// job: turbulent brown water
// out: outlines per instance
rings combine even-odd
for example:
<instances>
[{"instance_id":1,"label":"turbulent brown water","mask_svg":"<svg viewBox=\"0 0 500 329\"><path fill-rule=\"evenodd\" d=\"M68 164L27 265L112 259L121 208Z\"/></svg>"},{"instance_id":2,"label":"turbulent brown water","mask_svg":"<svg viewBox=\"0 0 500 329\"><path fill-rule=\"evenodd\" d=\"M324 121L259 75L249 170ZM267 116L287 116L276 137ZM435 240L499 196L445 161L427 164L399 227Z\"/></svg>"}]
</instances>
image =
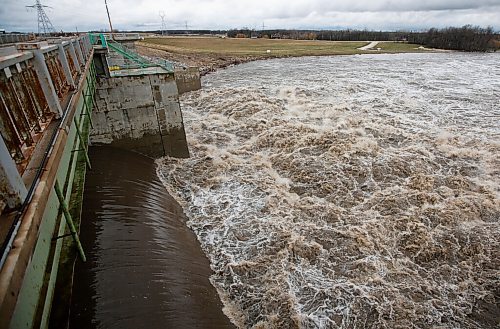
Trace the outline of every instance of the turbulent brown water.
<instances>
[{"instance_id":1,"label":"turbulent brown water","mask_svg":"<svg viewBox=\"0 0 500 329\"><path fill-rule=\"evenodd\" d=\"M240 328L479 328L497 327L499 321L500 277L500 54L445 54L372 55L287 59L254 62L224 70L205 78L203 90L183 96L182 105L192 158L188 159L162 158L158 173L167 188L181 203L214 271L211 280L225 304L224 310Z\"/></svg>"},{"instance_id":2,"label":"turbulent brown water","mask_svg":"<svg viewBox=\"0 0 500 329\"><path fill-rule=\"evenodd\" d=\"M234 328L221 310L222 306L215 290L210 284L208 278L211 273L208 261L201 250L195 236L185 225L185 218L179 205L168 194L156 175L156 168L153 160L135 153L107 147L91 148L92 170L87 173L82 216L81 233L82 244L87 255L87 263L76 262L70 322L70 328L132 328L186 328Z\"/></svg>"}]
</instances>

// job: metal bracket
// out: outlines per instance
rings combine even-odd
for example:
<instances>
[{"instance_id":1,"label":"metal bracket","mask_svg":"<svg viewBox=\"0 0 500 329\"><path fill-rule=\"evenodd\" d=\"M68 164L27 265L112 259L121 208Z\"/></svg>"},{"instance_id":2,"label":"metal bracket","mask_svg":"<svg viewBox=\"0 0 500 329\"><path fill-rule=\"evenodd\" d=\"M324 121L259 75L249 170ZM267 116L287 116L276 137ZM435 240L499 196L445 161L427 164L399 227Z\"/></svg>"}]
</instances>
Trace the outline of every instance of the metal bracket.
<instances>
[{"instance_id":1,"label":"metal bracket","mask_svg":"<svg viewBox=\"0 0 500 329\"><path fill-rule=\"evenodd\" d=\"M84 142L82 136L79 125L79 122L75 115L74 120L74 122L76 127L77 133L79 140L80 146L84 151L84 153L87 165L88 165L89 169L91 169L91 165L90 160L88 156L88 151Z\"/></svg>"},{"instance_id":2,"label":"metal bracket","mask_svg":"<svg viewBox=\"0 0 500 329\"><path fill-rule=\"evenodd\" d=\"M90 94L86 94L85 92L82 92L82 94L84 98L84 107L86 114L82 114L84 115L88 115L89 119L89 122L92 129L93 129L93 124L91 116L91 114L87 100L87 96L90 96Z\"/></svg>"},{"instance_id":3,"label":"metal bracket","mask_svg":"<svg viewBox=\"0 0 500 329\"><path fill-rule=\"evenodd\" d=\"M72 236L76 244L81 259L84 263L86 261L86 257L78 235L76 230L70 213L69 212L66 202L59 184L56 179L54 186L55 191L59 200L60 205L62 209L66 222L69 227Z\"/></svg>"}]
</instances>

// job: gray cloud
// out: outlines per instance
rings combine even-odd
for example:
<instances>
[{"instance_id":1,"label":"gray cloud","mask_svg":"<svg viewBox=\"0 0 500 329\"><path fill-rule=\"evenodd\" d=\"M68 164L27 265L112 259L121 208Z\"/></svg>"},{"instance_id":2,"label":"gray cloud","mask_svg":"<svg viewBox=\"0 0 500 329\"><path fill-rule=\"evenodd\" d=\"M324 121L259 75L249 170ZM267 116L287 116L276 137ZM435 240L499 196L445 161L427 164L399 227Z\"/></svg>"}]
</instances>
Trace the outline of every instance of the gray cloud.
<instances>
[{"instance_id":1,"label":"gray cloud","mask_svg":"<svg viewBox=\"0 0 500 329\"><path fill-rule=\"evenodd\" d=\"M361 28L389 30L408 29L425 29L431 27L458 26L468 24L485 26L489 25L500 31L500 0L339 0L256 0L252 1L204 0L108 0L114 27L120 29L138 29L153 30L161 27L158 11L164 11L166 15L167 28L172 29L184 28L186 20L190 28L224 29L242 27L260 28L263 21L268 28ZM74 31L77 26L80 31L107 29L108 24L103 0L41 0L47 5L53 6L47 12L57 30ZM24 7L35 1L27 0L0 0L0 28L17 31L36 31L36 12Z\"/></svg>"}]
</instances>

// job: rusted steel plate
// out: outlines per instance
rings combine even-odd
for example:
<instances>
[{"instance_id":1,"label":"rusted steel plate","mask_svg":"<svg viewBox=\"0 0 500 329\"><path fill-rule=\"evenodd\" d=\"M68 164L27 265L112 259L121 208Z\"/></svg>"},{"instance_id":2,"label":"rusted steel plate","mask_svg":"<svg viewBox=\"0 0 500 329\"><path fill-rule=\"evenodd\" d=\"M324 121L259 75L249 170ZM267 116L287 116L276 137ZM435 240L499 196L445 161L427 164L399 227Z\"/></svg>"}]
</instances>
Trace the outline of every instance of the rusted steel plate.
<instances>
[{"instance_id":1,"label":"rusted steel plate","mask_svg":"<svg viewBox=\"0 0 500 329\"><path fill-rule=\"evenodd\" d=\"M31 143L31 139L29 135L29 126L23 113L22 112L22 106L16 93L15 88L12 84L12 79L10 78L0 83L0 90L7 110L7 114L10 116L18 135L22 142L26 142Z\"/></svg>"},{"instance_id":2,"label":"rusted steel plate","mask_svg":"<svg viewBox=\"0 0 500 329\"><path fill-rule=\"evenodd\" d=\"M16 162L21 161L25 158L24 157L21 150L22 140L18 134L11 116L8 111L2 92L0 90L0 127L2 134L4 140L11 155Z\"/></svg>"},{"instance_id":3,"label":"rusted steel plate","mask_svg":"<svg viewBox=\"0 0 500 329\"><path fill-rule=\"evenodd\" d=\"M17 165L20 173L22 174L38 141L41 137L46 127L50 122L53 115L48 109L48 105L39 82L32 66L29 62L23 62L10 68L11 75L7 76L2 76L0 80L0 130L10 153Z\"/></svg>"}]
</instances>

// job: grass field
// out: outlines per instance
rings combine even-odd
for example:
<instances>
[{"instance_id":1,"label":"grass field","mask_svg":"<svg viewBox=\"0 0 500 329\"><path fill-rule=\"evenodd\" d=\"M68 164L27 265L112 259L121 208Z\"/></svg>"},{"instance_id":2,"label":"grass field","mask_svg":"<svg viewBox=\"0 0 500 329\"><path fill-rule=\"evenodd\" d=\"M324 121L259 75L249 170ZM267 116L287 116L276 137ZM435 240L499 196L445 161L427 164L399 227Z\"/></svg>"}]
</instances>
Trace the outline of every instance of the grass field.
<instances>
[{"instance_id":1,"label":"grass field","mask_svg":"<svg viewBox=\"0 0 500 329\"><path fill-rule=\"evenodd\" d=\"M370 53L374 51L363 51L356 49L367 44L367 42L343 42L321 41L297 40L259 39L246 39L224 38L202 37L163 37L159 38L148 38L141 42L143 45L150 45L170 52L186 54L189 53L231 55L236 56L269 57L300 56L339 55ZM399 44L387 43L383 43L382 52L411 52L416 51L417 45L398 43Z\"/></svg>"},{"instance_id":2,"label":"grass field","mask_svg":"<svg viewBox=\"0 0 500 329\"><path fill-rule=\"evenodd\" d=\"M381 42L374 48L381 48L381 52L386 52L384 53L391 52L389 53L408 52L420 52L429 51L419 48L417 48L421 45L396 42Z\"/></svg>"}]
</instances>

